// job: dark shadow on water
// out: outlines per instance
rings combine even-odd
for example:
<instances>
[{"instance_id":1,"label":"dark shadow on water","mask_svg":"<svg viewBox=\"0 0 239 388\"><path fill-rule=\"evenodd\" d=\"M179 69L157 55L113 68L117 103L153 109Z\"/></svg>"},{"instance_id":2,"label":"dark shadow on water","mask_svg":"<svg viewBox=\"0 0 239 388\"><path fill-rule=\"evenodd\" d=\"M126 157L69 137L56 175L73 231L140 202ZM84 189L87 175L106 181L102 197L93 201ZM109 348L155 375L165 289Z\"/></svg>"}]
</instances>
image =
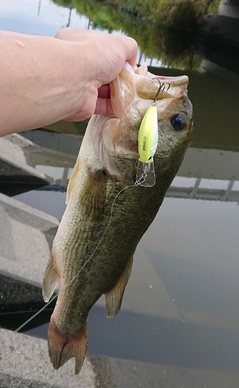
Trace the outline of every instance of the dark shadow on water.
<instances>
[{"instance_id":1,"label":"dark shadow on water","mask_svg":"<svg viewBox=\"0 0 239 388\"><path fill-rule=\"evenodd\" d=\"M43 307L45 306L42 295L41 288L34 284L28 283L21 278L16 276L13 277L8 274L0 273L0 327L12 330L16 330L17 329ZM55 300L53 300L51 305L24 327L23 331L29 330L37 327L45 323L49 322L49 319L55 305Z\"/></svg>"},{"instance_id":2,"label":"dark shadow on water","mask_svg":"<svg viewBox=\"0 0 239 388\"><path fill-rule=\"evenodd\" d=\"M32 190L41 190L45 185L45 183L38 183L40 184L29 182L20 182L16 179L14 182L14 176L11 181L5 182L1 181L0 184L0 193L7 195L11 197L17 195L28 192Z\"/></svg>"},{"instance_id":3,"label":"dark shadow on water","mask_svg":"<svg viewBox=\"0 0 239 388\"><path fill-rule=\"evenodd\" d=\"M204 369L212 369L230 371L238 371L239 365L239 337L237 331L221 329L211 326L188 323L182 321L166 319L159 317L140 314L127 311L121 311L118 316L113 319L107 319L105 308L94 306L91 311L88 318L89 344L88 352L108 356L154 363L166 364L178 367ZM47 337L48 324L42 324L48 320L52 310L48 309L37 321L32 321L32 329L27 328L26 334L46 339ZM14 329L13 324L18 318L16 312L9 321L4 320L4 316L0 315L1 325ZM24 320L28 315L21 312L21 319Z\"/></svg>"},{"instance_id":4,"label":"dark shadow on water","mask_svg":"<svg viewBox=\"0 0 239 388\"><path fill-rule=\"evenodd\" d=\"M154 316L149 316L123 311L115 318L110 320L106 318L106 314L103 308L95 307L92 311L88 320L89 332L89 351L95 353L103 354L114 357L120 357L124 358L171 365L188 368L211 369L234 371L238 371L239 365L239 338L238 333L231 330L223 330L213 327L166 319Z\"/></svg>"},{"instance_id":5,"label":"dark shadow on water","mask_svg":"<svg viewBox=\"0 0 239 388\"><path fill-rule=\"evenodd\" d=\"M32 307L31 309L23 311L8 312L0 313L0 327L10 330L15 331L36 313L40 310ZM48 323L51 315L53 311L53 308L46 308L39 316L35 318L24 327L20 332L30 331L33 330L34 336L42 338L47 338L47 328L43 337L42 333L42 327L48 327Z\"/></svg>"}]
</instances>

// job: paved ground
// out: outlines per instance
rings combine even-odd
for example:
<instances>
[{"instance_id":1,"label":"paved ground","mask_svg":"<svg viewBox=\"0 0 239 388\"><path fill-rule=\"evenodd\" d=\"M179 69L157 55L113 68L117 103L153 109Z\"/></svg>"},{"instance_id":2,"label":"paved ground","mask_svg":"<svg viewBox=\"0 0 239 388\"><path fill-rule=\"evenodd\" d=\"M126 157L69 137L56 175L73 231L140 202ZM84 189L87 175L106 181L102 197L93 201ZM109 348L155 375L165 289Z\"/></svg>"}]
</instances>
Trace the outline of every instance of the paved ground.
<instances>
[{"instance_id":1,"label":"paved ground","mask_svg":"<svg viewBox=\"0 0 239 388\"><path fill-rule=\"evenodd\" d=\"M113 358L109 358L97 355L88 355L81 371L79 375L74 375L74 360L71 360L56 372L52 367L49 361L46 341L41 339L0 329L0 388L94 388L98 387L103 388L178 388L230 388L238 386L238 374L231 372L185 368L181 368L169 365L147 363L139 361Z\"/></svg>"},{"instance_id":2,"label":"paved ground","mask_svg":"<svg viewBox=\"0 0 239 388\"><path fill-rule=\"evenodd\" d=\"M35 169L34 166L33 154L41 152L41 148L33 143L29 140L17 134L12 134L1 138L0 139L0 190L11 195L22 192L37 186L39 187L52 182L52 178Z\"/></svg>"},{"instance_id":3,"label":"paved ground","mask_svg":"<svg viewBox=\"0 0 239 388\"><path fill-rule=\"evenodd\" d=\"M43 275L50 253L50 246L57 229L59 223L57 219L5 195L0 194L0 234L1 238L0 251L0 264L1 272L5 272L9 274L13 277L22 277L25 281L29 281L41 285Z\"/></svg>"},{"instance_id":4,"label":"paved ground","mask_svg":"<svg viewBox=\"0 0 239 388\"><path fill-rule=\"evenodd\" d=\"M66 364L58 371L54 371L49 361L47 346L47 342L43 340L28 336L0 329L1 340L0 355L0 388L7 388L14 387L37 388L60 388L73 387L91 388L95 387L95 374L91 365L90 361L86 359L80 375L75 377L73 369L74 367L74 361L72 360Z\"/></svg>"}]
</instances>

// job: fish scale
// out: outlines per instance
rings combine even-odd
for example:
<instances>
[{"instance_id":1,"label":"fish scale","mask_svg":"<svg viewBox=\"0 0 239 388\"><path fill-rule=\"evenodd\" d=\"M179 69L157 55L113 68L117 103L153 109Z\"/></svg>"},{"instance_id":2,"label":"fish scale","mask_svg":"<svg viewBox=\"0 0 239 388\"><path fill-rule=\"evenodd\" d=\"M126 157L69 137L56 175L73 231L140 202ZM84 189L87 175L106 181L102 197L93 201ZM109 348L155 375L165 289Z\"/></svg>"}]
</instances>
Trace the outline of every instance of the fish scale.
<instances>
[{"instance_id":1,"label":"fish scale","mask_svg":"<svg viewBox=\"0 0 239 388\"><path fill-rule=\"evenodd\" d=\"M134 252L140 239L154 219L169 187L182 162L185 153L191 141L193 129L192 106L187 95L188 78L184 76L176 77L164 77L163 81L170 86L155 102L152 91L159 82L152 79L156 76L148 72L146 64L136 69L127 64L118 77L110 84L112 99L112 105L115 116L104 117L94 115L89 122L67 190L67 206L53 243L52 254L47 266L43 282L43 296L47 302L59 283L60 287L56 305L50 321L48 336L49 355L54 368L58 369L70 358L75 357L75 373L79 373L83 363L87 349L88 339L86 319L91 308L101 295L105 294L107 313L108 317L114 317L120 309L124 291L131 273ZM157 108L158 122L158 142L154 158L156 182L153 187L143 187L135 184L138 142L137 137L141 121L153 101Z\"/></svg>"}]
</instances>

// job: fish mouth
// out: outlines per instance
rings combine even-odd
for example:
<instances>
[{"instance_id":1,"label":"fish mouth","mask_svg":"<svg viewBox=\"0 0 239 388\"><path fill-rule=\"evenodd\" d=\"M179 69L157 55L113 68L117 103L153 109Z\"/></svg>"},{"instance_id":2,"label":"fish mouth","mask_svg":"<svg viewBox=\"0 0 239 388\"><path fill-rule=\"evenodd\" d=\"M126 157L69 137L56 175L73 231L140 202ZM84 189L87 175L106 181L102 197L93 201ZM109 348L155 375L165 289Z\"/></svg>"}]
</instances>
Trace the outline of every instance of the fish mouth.
<instances>
[{"instance_id":1,"label":"fish mouth","mask_svg":"<svg viewBox=\"0 0 239 388\"><path fill-rule=\"evenodd\" d=\"M137 92L139 97L144 99L157 100L168 98L180 98L187 92L187 88L189 81L188 76L184 75L175 77L167 76L163 76L155 75L149 72L146 64L143 64L139 67L134 69L135 74L141 75L142 79L137 81ZM160 89L160 93L157 93L159 90Z\"/></svg>"},{"instance_id":2,"label":"fish mouth","mask_svg":"<svg viewBox=\"0 0 239 388\"><path fill-rule=\"evenodd\" d=\"M142 65L133 67L128 63L126 62L119 76L110 84L111 94L111 103L115 117L121 118L125 114L129 113L130 107L135 106L141 107L143 106L148 107L155 101L167 99L179 99L184 96L187 96L187 88L189 81L188 76L184 75L175 77L154 75L148 71L148 67L144 62Z\"/></svg>"},{"instance_id":3,"label":"fish mouth","mask_svg":"<svg viewBox=\"0 0 239 388\"><path fill-rule=\"evenodd\" d=\"M126 63L118 76L110 83L111 99L111 103L114 114L109 116L98 116L92 120L93 144L94 151L100 163L110 175L121 179L125 174L120 163L127 159L136 160L139 158L138 149L138 134L142 120L149 107L153 105L157 106L158 123L164 121L168 123L171 117L177 112L182 112L190 121L192 110L187 94L187 87L189 80L187 76L169 77L161 76L157 76L149 72L146 64L134 67Z\"/></svg>"}]
</instances>

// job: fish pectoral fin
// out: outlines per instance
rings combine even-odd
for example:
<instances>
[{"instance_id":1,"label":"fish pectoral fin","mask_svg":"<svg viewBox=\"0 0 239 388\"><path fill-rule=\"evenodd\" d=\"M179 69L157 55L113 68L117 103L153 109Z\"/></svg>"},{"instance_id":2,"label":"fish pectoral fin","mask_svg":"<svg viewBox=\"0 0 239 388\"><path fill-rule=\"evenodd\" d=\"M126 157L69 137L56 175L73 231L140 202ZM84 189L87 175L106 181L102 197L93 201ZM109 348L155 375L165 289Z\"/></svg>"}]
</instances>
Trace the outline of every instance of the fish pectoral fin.
<instances>
[{"instance_id":1,"label":"fish pectoral fin","mask_svg":"<svg viewBox=\"0 0 239 388\"><path fill-rule=\"evenodd\" d=\"M53 253L52 253L47 265L44 276L43 281L42 292L43 298L45 302L48 302L58 285L59 281L59 276L57 270Z\"/></svg>"},{"instance_id":2,"label":"fish pectoral fin","mask_svg":"<svg viewBox=\"0 0 239 388\"><path fill-rule=\"evenodd\" d=\"M69 182L67 187L66 200L66 205L70 199L71 193L75 185L75 183L77 179L79 170L79 159L77 159L77 160L72 171Z\"/></svg>"},{"instance_id":3,"label":"fish pectoral fin","mask_svg":"<svg viewBox=\"0 0 239 388\"><path fill-rule=\"evenodd\" d=\"M87 217L87 219L100 220L104 213L106 190L106 173L104 169L89 170L88 173L87 178L83 187L80 200L81 208L82 215Z\"/></svg>"},{"instance_id":4,"label":"fish pectoral fin","mask_svg":"<svg viewBox=\"0 0 239 388\"><path fill-rule=\"evenodd\" d=\"M73 335L62 333L58 330L54 322L54 320L51 316L51 319L48 331L48 344L49 356L54 368L57 369L64 365L68 360L74 357L75 359L75 374L79 373L82 367L86 354L88 343L88 338L87 325L85 325L79 334Z\"/></svg>"},{"instance_id":5,"label":"fish pectoral fin","mask_svg":"<svg viewBox=\"0 0 239 388\"><path fill-rule=\"evenodd\" d=\"M119 312L122 302L124 291L131 273L132 266L133 262L133 256L132 256L127 264L127 265L124 271L114 287L108 292L105 295L107 314L108 319L109 318L114 317Z\"/></svg>"}]
</instances>

